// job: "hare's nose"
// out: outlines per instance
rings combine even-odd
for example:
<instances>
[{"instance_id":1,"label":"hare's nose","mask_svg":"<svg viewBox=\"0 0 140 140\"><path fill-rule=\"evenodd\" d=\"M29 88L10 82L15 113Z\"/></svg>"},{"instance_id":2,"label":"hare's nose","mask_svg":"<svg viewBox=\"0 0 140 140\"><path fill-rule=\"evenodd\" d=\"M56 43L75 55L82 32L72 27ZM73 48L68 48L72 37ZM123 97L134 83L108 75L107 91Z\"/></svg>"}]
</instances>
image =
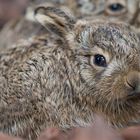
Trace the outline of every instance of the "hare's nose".
<instances>
[{"instance_id":1,"label":"hare's nose","mask_svg":"<svg viewBox=\"0 0 140 140\"><path fill-rule=\"evenodd\" d=\"M139 94L140 96L140 72L136 71L131 71L133 72L129 72L126 78L127 80L127 84L131 90L132 92L131 91L132 95L138 95Z\"/></svg>"}]
</instances>

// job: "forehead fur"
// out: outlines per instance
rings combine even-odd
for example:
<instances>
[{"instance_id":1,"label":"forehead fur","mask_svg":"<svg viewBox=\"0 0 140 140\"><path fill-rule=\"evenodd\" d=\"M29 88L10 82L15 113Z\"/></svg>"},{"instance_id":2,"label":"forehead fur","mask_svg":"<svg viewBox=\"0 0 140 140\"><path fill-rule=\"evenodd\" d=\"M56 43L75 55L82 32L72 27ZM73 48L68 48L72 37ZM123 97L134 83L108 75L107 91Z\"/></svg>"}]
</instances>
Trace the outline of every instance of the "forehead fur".
<instances>
[{"instance_id":1,"label":"forehead fur","mask_svg":"<svg viewBox=\"0 0 140 140\"><path fill-rule=\"evenodd\" d=\"M129 53L133 50L138 52L138 50L140 50L139 44L139 40L137 36L131 28L132 27L119 23L120 24L110 23L97 23L99 24L93 26L93 27L90 26L85 28L85 29L82 33L83 38L85 35L85 39L86 39L88 35L88 39L89 37L92 42L93 43L99 47L105 50L110 51L117 53L124 54L124 53L127 54ZM87 42L89 41L84 41Z\"/></svg>"}]
</instances>

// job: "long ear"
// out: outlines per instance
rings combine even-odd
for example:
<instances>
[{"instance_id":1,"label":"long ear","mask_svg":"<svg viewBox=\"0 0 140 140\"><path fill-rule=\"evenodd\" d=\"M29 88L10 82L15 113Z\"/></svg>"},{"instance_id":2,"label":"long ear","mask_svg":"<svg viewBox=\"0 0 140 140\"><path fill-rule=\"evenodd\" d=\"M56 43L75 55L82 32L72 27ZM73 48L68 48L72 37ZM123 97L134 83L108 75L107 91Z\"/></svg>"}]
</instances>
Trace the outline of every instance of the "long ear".
<instances>
[{"instance_id":1,"label":"long ear","mask_svg":"<svg viewBox=\"0 0 140 140\"><path fill-rule=\"evenodd\" d=\"M34 16L35 14L35 19L41 24L48 30L56 34L61 37L63 37L67 34L74 28L75 20L72 16L60 9L55 7L45 7L41 6L37 8L36 8L35 12Z\"/></svg>"}]
</instances>

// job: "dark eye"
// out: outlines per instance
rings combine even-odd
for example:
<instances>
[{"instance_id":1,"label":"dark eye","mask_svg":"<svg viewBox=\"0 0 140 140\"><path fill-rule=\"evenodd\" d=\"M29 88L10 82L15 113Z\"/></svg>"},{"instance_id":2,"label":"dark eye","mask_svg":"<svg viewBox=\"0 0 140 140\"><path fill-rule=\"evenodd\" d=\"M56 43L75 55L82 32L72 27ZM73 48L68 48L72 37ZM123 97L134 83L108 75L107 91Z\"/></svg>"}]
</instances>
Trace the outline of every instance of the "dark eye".
<instances>
[{"instance_id":1,"label":"dark eye","mask_svg":"<svg viewBox=\"0 0 140 140\"><path fill-rule=\"evenodd\" d=\"M124 6L118 3L113 3L115 4L111 4L109 7L110 10L114 12L120 11L124 9Z\"/></svg>"},{"instance_id":2,"label":"dark eye","mask_svg":"<svg viewBox=\"0 0 140 140\"><path fill-rule=\"evenodd\" d=\"M99 54L96 54L94 57L94 64L98 66L105 67L107 66L106 60L104 56Z\"/></svg>"}]
</instances>

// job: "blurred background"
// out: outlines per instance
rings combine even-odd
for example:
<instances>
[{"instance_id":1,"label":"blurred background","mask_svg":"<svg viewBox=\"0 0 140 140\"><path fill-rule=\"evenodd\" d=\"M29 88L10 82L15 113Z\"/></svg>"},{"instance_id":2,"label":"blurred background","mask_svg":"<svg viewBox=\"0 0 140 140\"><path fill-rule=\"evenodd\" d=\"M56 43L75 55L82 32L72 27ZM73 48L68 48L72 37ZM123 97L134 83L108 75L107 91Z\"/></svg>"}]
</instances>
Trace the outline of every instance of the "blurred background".
<instances>
[{"instance_id":1,"label":"blurred background","mask_svg":"<svg viewBox=\"0 0 140 140\"><path fill-rule=\"evenodd\" d=\"M29 0L0 0L0 28L2 28L8 21L19 18L21 15L24 15L28 4L29 4Z\"/></svg>"}]
</instances>

